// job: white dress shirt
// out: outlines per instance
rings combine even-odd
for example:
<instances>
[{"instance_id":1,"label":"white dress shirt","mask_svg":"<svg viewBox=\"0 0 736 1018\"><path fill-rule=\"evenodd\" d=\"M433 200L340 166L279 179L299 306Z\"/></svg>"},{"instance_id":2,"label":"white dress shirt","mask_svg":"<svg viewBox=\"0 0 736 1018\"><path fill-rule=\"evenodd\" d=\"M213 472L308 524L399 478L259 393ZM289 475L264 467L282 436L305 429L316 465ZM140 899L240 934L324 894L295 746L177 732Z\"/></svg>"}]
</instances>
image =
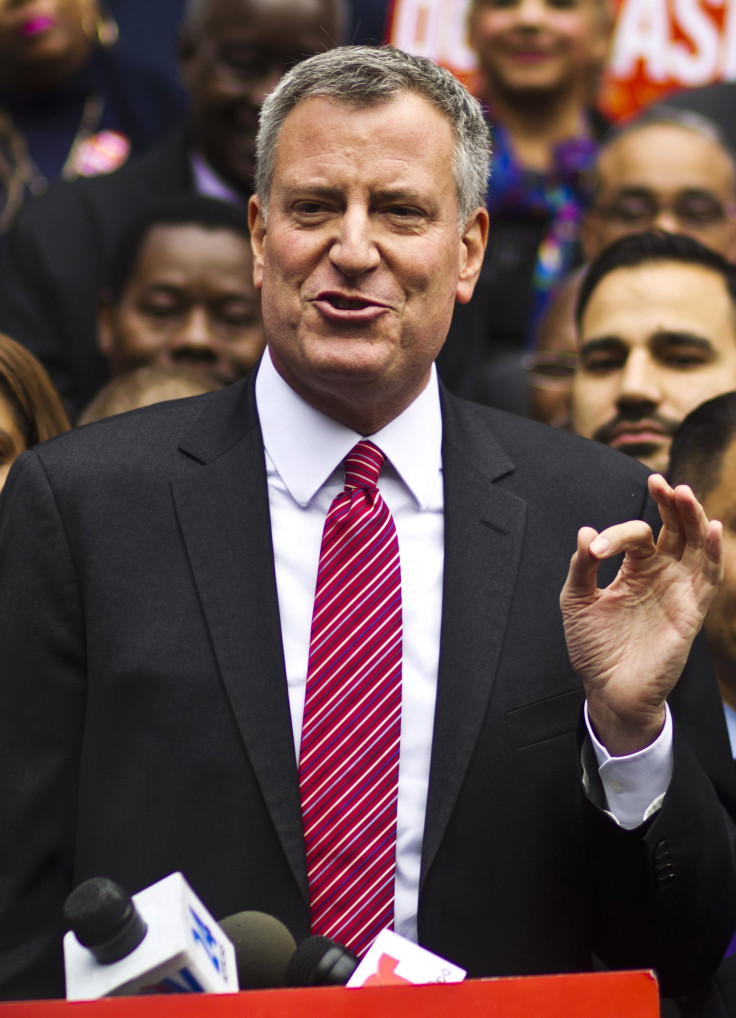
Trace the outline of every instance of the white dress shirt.
<instances>
[{"instance_id":1,"label":"white dress shirt","mask_svg":"<svg viewBox=\"0 0 736 1018\"><path fill-rule=\"evenodd\" d=\"M402 697L395 900L395 930L416 941L420 858L427 794L438 670L444 557L444 509L441 453L442 421L436 372L433 365L429 384L403 413L374 435L362 436L318 411L296 394L278 374L266 349L256 379L256 401L264 440L279 609L295 749L298 760L306 685L312 613L323 527L331 502L344 487L343 460L359 440L369 436L387 457L378 482L381 493L393 516L400 550L403 626ZM611 814L624 826L636 826L662 797L670 777L671 729L666 728L655 747L664 741L664 765L647 750L630 758L610 758L601 745L594 745ZM606 777L605 768L613 766L614 774ZM619 789L611 802L610 788Z\"/></svg>"}]
</instances>

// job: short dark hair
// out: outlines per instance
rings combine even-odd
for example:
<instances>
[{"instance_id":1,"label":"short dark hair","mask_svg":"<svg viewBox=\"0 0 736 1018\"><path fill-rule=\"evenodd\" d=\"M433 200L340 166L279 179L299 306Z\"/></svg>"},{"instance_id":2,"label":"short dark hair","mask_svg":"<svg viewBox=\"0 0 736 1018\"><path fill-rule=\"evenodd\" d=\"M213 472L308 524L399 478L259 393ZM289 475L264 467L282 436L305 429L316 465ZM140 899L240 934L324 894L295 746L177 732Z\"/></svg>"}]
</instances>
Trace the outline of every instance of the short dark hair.
<instances>
[{"instance_id":1,"label":"short dark hair","mask_svg":"<svg viewBox=\"0 0 736 1018\"><path fill-rule=\"evenodd\" d=\"M121 236L113 252L107 274L106 289L114 302L120 299L134 270L144 243L151 230L158 225L183 226L193 225L208 230L227 230L242 236L249 245L250 237L246 213L233 203L197 194L182 194L152 205L133 221Z\"/></svg>"},{"instance_id":2,"label":"short dark hair","mask_svg":"<svg viewBox=\"0 0 736 1018\"><path fill-rule=\"evenodd\" d=\"M669 233L661 230L650 230L640 233L626 235L607 246L590 264L584 276L576 304L575 317L578 329L590 299L597 286L610 273L620 268L631 268L650 263L675 263L700 266L711 270L722 276L736 313L736 267L725 260L720 254L689 236Z\"/></svg>"},{"instance_id":3,"label":"short dark hair","mask_svg":"<svg viewBox=\"0 0 736 1018\"><path fill-rule=\"evenodd\" d=\"M724 456L736 437L736 391L731 391L705 401L688 414L680 424L672 440L668 474L672 484L686 483L691 487L698 498L702 500L716 487L720 480Z\"/></svg>"}]
</instances>

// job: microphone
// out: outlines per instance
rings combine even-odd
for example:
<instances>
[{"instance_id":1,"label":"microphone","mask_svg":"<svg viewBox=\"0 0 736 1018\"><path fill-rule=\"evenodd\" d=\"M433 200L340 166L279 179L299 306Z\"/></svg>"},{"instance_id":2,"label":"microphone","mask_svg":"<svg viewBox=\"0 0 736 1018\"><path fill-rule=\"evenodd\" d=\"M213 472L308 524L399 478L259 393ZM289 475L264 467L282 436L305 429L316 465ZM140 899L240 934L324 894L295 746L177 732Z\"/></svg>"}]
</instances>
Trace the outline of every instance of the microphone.
<instances>
[{"instance_id":1,"label":"microphone","mask_svg":"<svg viewBox=\"0 0 736 1018\"><path fill-rule=\"evenodd\" d=\"M243 911L220 920L219 926L235 946L238 982L241 989L280 988L286 985L287 966L296 951L296 942L286 926L274 917L260 911Z\"/></svg>"},{"instance_id":2,"label":"microphone","mask_svg":"<svg viewBox=\"0 0 736 1018\"><path fill-rule=\"evenodd\" d=\"M312 936L303 941L295 951L286 969L285 978L286 985L290 987L302 987L346 984L358 966L359 962L356 956L335 941L323 936Z\"/></svg>"},{"instance_id":3,"label":"microphone","mask_svg":"<svg viewBox=\"0 0 736 1018\"><path fill-rule=\"evenodd\" d=\"M173 873L132 897L111 880L99 877L86 881L71 892L64 905L64 916L69 929L64 938L64 956L67 1000L89 1000L108 996L197 992L234 993L238 988L234 947L180 873Z\"/></svg>"}]
</instances>

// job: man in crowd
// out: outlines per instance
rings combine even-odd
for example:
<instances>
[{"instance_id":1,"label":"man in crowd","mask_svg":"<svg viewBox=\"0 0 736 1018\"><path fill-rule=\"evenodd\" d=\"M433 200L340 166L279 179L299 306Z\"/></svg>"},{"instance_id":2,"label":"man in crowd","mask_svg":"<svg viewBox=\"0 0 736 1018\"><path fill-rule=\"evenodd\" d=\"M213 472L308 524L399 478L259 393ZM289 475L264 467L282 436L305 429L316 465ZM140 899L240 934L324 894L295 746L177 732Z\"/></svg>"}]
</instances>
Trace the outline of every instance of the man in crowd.
<instances>
[{"instance_id":1,"label":"man in crowd","mask_svg":"<svg viewBox=\"0 0 736 1018\"><path fill-rule=\"evenodd\" d=\"M724 579L706 616L705 630L725 710L733 756L736 757L736 392L732 391L708 400L688 414L676 432L670 455L670 478L673 484L687 483L697 495L710 518L723 521L725 561Z\"/></svg>"},{"instance_id":2,"label":"man in crowd","mask_svg":"<svg viewBox=\"0 0 736 1018\"><path fill-rule=\"evenodd\" d=\"M178 53L183 81L191 96L187 120L146 154L107 176L57 185L38 201L31 201L8 238L5 262L0 270L0 328L27 346L43 362L74 417L107 379L106 363L96 348L96 304L113 248L131 218L154 202L178 192L198 192L245 205L251 191L258 112L264 97L291 63L336 44L339 32L337 0L190 0L178 38Z\"/></svg>"},{"instance_id":3,"label":"man in crowd","mask_svg":"<svg viewBox=\"0 0 736 1018\"><path fill-rule=\"evenodd\" d=\"M703 118L676 110L662 109L642 114L636 120L613 132L598 154L593 170L594 200L583 221L582 238L587 258L594 259L611 242L625 235L658 228L691 236L731 260L736 252L736 172L732 156L721 141L716 127ZM570 276L552 292L545 314L532 337L533 349L527 358L528 412L532 418L559 425L569 420L570 389L577 346L573 309L584 270ZM492 370L479 371L475 397L494 406L507 407Z\"/></svg>"},{"instance_id":4,"label":"man in crowd","mask_svg":"<svg viewBox=\"0 0 736 1018\"><path fill-rule=\"evenodd\" d=\"M232 204L198 195L182 195L151 207L132 224L113 253L108 278L98 310L98 340L101 351L109 360L112 377L142 366L186 365L213 374L222 385L237 380L255 365L265 346L258 293L253 284L253 262L246 214Z\"/></svg>"},{"instance_id":5,"label":"man in crowd","mask_svg":"<svg viewBox=\"0 0 736 1018\"><path fill-rule=\"evenodd\" d=\"M704 400L736 387L736 279L733 267L716 253L689 237L654 231L625 237L609 246L589 267L582 284L577 309L579 361L572 388L572 429L578 434L606 444L642 461L653 470L666 471L672 434L685 415Z\"/></svg>"},{"instance_id":6,"label":"man in crowd","mask_svg":"<svg viewBox=\"0 0 736 1018\"><path fill-rule=\"evenodd\" d=\"M716 686L692 644L721 573L721 534L689 492L590 442L441 393L433 363L446 335L455 300L468 301L480 271L488 221L484 200L489 151L481 108L447 72L397 51L348 47L299 63L264 103L250 225L268 347L256 373L224 390L102 422L19 457L0 501L0 981L7 996L60 992L61 901L76 882L102 872L134 891L179 868L217 916L257 908L279 917L300 940L312 930L361 953L386 924L480 976L590 969L594 953L612 967L654 966L667 992L685 992L712 972L736 924L736 884L730 816L736 815L736 790L726 742L712 736L720 711ZM655 543L649 524L658 514L664 523Z\"/></svg>"},{"instance_id":7,"label":"man in crowd","mask_svg":"<svg viewBox=\"0 0 736 1018\"><path fill-rule=\"evenodd\" d=\"M592 260L611 242L627 234L655 228L691 236L731 260L736 256L736 169L733 156L721 139L717 127L705 118L685 111L660 109L643 114L611 135L598 154L594 171L594 200L584 219L582 237L587 257Z\"/></svg>"}]
</instances>

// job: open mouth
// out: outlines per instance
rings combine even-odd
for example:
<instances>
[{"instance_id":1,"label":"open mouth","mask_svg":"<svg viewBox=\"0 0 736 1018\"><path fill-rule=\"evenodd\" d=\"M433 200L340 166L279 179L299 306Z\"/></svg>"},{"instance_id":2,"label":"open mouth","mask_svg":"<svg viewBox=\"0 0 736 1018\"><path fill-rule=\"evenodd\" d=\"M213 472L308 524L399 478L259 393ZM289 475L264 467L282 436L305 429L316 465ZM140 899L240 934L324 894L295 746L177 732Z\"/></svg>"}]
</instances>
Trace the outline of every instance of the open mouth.
<instances>
[{"instance_id":1,"label":"open mouth","mask_svg":"<svg viewBox=\"0 0 736 1018\"><path fill-rule=\"evenodd\" d=\"M334 294L330 294L325 297L328 303L337 309L342 310L362 310L372 305L369 301L359 298L349 298Z\"/></svg>"}]
</instances>

